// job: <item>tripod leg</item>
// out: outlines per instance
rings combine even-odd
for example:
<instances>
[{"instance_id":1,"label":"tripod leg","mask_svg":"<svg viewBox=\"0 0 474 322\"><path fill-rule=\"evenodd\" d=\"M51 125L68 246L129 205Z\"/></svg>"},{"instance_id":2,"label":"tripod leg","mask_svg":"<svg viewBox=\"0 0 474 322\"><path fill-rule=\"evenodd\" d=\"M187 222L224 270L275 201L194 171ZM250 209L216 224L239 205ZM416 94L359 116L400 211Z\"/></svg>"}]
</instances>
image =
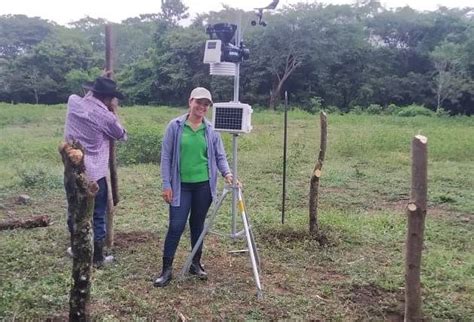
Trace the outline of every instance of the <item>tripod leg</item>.
<instances>
[{"instance_id":1,"label":"tripod leg","mask_svg":"<svg viewBox=\"0 0 474 322\"><path fill-rule=\"evenodd\" d=\"M261 264L260 258L257 247L256 246L255 238L248 219L247 215L245 215L245 219L249 228L250 239L251 239L253 251L255 255L256 263L259 271L260 273L260 262Z\"/></svg>"},{"instance_id":2,"label":"tripod leg","mask_svg":"<svg viewBox=\"0 0 474 322\"><path fill-rule=\"evenodd\" d=\"M246 235L247 245L250 256L253 272L254 278L257 288L257 297L260 298L263 296L262 289L259 276L259 270L255 253L256 248L253 243L248 223L244 207L242 197L241 191L239 188L239 208L241 212L245 231Z\"/></svg>"},{"instance_id":3,"label":"tripod leg","mask_svg":"<svg viewBox=\"0 0 474 322\"><path fill-rule=\"evenodd\" d=\"M257 265L257 266L260 273L260 262L261 264L260 258L257 247L256 246L255 238L249 221L248 217L245 212L245 218L242 220L245 220L249 229L250 238L252 243L252 247L254 252ZM244 195L240 194L242 201L243 203L243 196Z\"/></svg>"},{"instance_id":4,"label":"tripod leg","mask_svg":"<svg viewBox=\"0 0 474 322\"><path fill-rule=\"evenodd\" d=\"M186 261L181 271L179 278L182 280L187 274L191 265L193 258L202 243L205 236L210 229L221 205L223 201L229 190L225 188L221 196L216 203L211 214L208 218L202 232L197 241Z\"/></svg>"}]
</instances>

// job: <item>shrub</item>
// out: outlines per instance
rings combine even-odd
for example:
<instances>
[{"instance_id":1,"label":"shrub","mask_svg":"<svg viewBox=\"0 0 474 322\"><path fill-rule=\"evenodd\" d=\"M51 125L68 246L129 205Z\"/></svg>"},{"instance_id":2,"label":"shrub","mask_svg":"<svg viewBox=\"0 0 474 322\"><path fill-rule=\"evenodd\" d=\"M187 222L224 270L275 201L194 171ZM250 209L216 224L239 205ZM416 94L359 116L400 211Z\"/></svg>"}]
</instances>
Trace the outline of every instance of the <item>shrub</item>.
<instances>
[{"instance_id":1,"label":"shrub","mask_svg":"<svg viewBox=\"0 0 474 322\"><path fill-rule=\"evenodd\" d=\"M46 168L42 166L35 165L33 166L28 166L21 168L17 169L17 174L20 179L20 186L27 188L33 188L52 189L59 188L63 186L63 180L62 176L52 173L52 170Z\"/></svg>"},{"instance_id":2,"label":"shrub","mask_svg":"<svg viewBox=\"0 0 474 322\"><path fill-rule=\"evenodd\" d=\"M385 108L384 113L385 114L390 115L394 115L399 112L400 107L394 104L390 104Z\"/></svg>"},{"instance_id":3,"label":"shrub","mask_svg":"<svg viewBox=\"0 0 474 322\"><path fill-rule=\"evenodd\" d=\"M450 115L449 111L446 110L442 108L438 108L435 113L437 115L435 116L441 117L445 117L450 116Z\"/></svg>"},{"instance_id":4,"label":"shrub","mask_svg":"<svg viewBox=\"0 0 474 322\"><path fill-rule=\"evenodd\" d=\"M355 105L357 106L353 106L350 110L350 114L351 113L359 115L364 113L364 108L361 106L359 105Z\"/></svg>"},{"instance_id":5,"label":"shrub","mask_svg":"<svg viewBox=\"0 0 474 322\"><path fill-rule=\"evenodd\" d=\"M308 112L309 112L314 114L319 112L324 108L322 107L323 99L320 97L316 96L310 98L310 106L308 110Z\"/></svg>"},{"instance_id":6,"label":"shrub","mask_svg":"<svg viewBox=\"0 0 474 322\"><path fill-rule=\"evenodd\" d=\"M118 143L117 160L119 164L124 165L147 163L154 163L159 164L161 156L162 129L156 126L142 126L127 127L128 133L128 141Z\"/></svg>"},{"instance_id":7,"label":"shrub","mask_svg":"<svg viewBox=\"0 0 474 322\"><path fill-rule=\"evenodd\" d=\"M322 109L323 111L329 114L334 113L340 113L341 111L337 106L329 105Z\"/></svg>"},{"instance_id":8,"label":"shrub","mask_svg":"<svg viewBox=\"0 0 474 322\"><path fill-rule=\"evenodd\" d=\"M366 110L367 114L375 115L378 114L382 114L383 110L383 107L381 105L377 104L370 104L367 108Z\"/></svg>"},{"instance_id":9,"label":"shrub","mask_svg":"<svg viewBox=\"0 0 474 322\"><path fill-rule=\"evenodd\" d=\"M419 115L428 116L432 116L434 113L426 107L417 105L408 105L410 106L403 107L395 114L398 116L407 117L411 117Z\"/></svg>"}]
</instances>

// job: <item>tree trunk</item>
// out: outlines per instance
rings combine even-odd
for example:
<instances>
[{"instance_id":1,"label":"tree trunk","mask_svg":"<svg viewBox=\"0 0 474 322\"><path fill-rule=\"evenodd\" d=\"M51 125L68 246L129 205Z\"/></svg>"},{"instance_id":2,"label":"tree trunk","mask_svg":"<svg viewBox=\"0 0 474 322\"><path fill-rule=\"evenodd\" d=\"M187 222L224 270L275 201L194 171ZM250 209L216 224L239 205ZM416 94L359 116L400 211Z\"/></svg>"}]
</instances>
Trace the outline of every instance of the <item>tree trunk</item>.
<instances>
[{"instance_id":1,"label":"tree trunk","mask_svg":"<svg viewBox=\"0 0 474 322\"><path fill-rule=\"evenodd\" d=\"M64 173L64 182L68 204L68 211L73 217L72 250L74 255L72 272L73 284L70 293L70 305L69 320L74 321L86 321L90 320L89 307L92 261L93 248L92 241L92 220L94 205L94 199L99 188L96 182L89 181L85 175L84 154L82 146L76 142L70 143L64 143L60 145L59 149L63 162L65 168Z\"/></svg>"},{"instance_id":2,"label":"tree trunk","mask_svg":"<svg viewBox=\"0 0 474 322\"><path fill-rule=\"evenodd\" d=\"M321 112L320 115L321 132L320 143L320 149L318 159L314 168L313 173L311 177L310 183L309 206L309 227L310 233L318 232L318 211L319 191L319 187L320 179L322 172L322 168L325 156L326 149L327 143L327 115L323 112Z\"/></svg>"},{"instance_id":3,"label":"tree trunk","mask_svg":"<svg viewBox=\"0 0 474 322\"><path fill-rule=\"evenodd\" d=\"M38 105L39 101L38 91L35 89L34 90L35 104Z\"/></svg>"},{"instance_id":4,"label":"tree trunk","mask_svg":"<svg viewBox=\"0 0 474 322\"><path fill-rule=\"evenodd\" d=\"M15 229L20 228L25 228L46 227L50 224L50 220L49 216L45 215L40 215L42 216L37 216L25 219L17 219L0 222L0 231L3 230Z\"/></svg>"},{"instance_id":5,"label":"tree trunk","mask_svg":"<svg viewBox=\"0 0 474 322\"><path fill-rule=\"evenodd\" d=\"M276 110L276 106L278 105L280 99L281 93L282 88L284 83L290 74L285 74L282 78L278 78L278 82L274 88L272 89L270 99L270 109L275 110Z\"/></svg>"},{"instance_id":6,"label":"tree trunk","mask_svg":"<svg viewBox=\"0 0 474 322\"><path fill-rule=\"evenodd\" d=\"M284 72L279 73L276 68L274 74L277 79L276 87L272 88L270 99L270 109L275 110L280 98L282 88L285 82L288 78L294 71L298 67L301 65L301 62L291 53L287 55Z\"/></svg>"},{"instance_id":7,"label":"tree trunk","mask_svg":"<svg viewBox=\"0 0 474 322\"><path fill-rule=\"evenodd\" d=\"M441 97L442 87L440 77L442 76L439 76L439 82L437 90L437 107L436 111L438 112L440 110L441 104Z\"/></svg>"},{"instance_id":8,"label":"tree trunk","mask_svg":"<svg viewBox=\"0 0 474 322\"><path fill-rule=\"evenodd\" d=\"M405 321L422 321L420 276L421 268L421 259L423 244L424 226L427 204L427 138L418 134L412 141L412 171L411 194L410 201L407 207L408 225L406 244L405 283Z\"/></svg>"},{"instance_id":9,"label":"tree trunk","mask_svg":"<svg viewBox=\"0 0 474 322\"><path fill-rule=\"evenodd\" d=\"M277 86L277 88L272 90L271 93L270 97L269 108L272 110L276 110L276 107L279 100L280 91Z\"/></svg>"}]
</instances>

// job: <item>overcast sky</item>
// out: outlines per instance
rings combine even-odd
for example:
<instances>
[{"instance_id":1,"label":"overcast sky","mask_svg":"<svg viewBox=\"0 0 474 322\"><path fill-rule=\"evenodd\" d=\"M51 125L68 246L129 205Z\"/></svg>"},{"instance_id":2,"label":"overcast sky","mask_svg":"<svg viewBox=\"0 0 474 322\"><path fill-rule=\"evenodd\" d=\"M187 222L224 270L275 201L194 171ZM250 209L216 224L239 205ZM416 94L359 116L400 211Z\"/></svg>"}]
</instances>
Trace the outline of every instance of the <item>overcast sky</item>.
<instances>
[{"instance_id":1,"label":"overcast sky","mask_svg":"<svg viewBox=\"0 0 474 322\"><path fill-rule=\"evenodd\" d=\"M77 0L73 1L67 0L2 0L0 7L0 15L9 14L24 14L30 16L38 16L45 19L52 20L63 25L87 16L96 18L101 17L113 22L119 22L129 17L134 17L144 13L156 13L160 11L160 0ZM224 3L245 10L250 10L255 7L265 6L272 1L270 0L183 0L184 4L189 7L189 12L192 16L198 13L221 10ZM474 7L473 0L418 0L414 1L398 0L382 0L381 3L388 8L401 7L407 5L418 10L436 10L438 6L445 6L451 8ZM308 0L280 0L279 7L285 5L300 2L312 2ZM349 0L325 0L319 2L337 4L352 3L355 1Z\"/></svg>"}]
</instances>

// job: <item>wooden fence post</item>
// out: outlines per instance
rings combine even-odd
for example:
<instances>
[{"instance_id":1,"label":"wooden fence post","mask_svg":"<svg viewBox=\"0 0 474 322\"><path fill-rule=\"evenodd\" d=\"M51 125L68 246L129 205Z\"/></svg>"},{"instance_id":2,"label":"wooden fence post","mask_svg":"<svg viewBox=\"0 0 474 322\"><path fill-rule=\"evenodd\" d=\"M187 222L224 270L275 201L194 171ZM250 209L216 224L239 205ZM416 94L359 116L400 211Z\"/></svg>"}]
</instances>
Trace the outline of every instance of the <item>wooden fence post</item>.
<instances>
[{"instance_id":1,"label":"wooden fence post","mask_svg":"<svg viewBox=\"0 0 474 322\"><path fill-rule=\"evenodd\" d=\"M70 303L69 321L90 321L89 306L93 249L92 242L92 220L95 196L99 189L97 183L88 180L85 174L84 155L84 151L81 145L75 141L72 144L64 143L59 146L59 151L61 155L64 166L64 182L68 204L68 212L73 216L72 250L73 254L73 266L72 273L73 283L70 293Z\"/></svg>"},{"instance_id":2,"label":"wooden fence post","mask_svg":"<svg viewBox=\"0 0 474 322\"><path fill-rule=\"evenodd\" d=\"M425 219L427 206L427 138L421 135L416 135L412 142L412 163L411 186L411 196L407 208L407 214L408 218L407 223L408 229L406 241L405 285L405 321L421 321L423 317L421 307L422 302L421 295L420 275L421 271L421 259L423 244Z\"/></svg>"},{"instance_id":3,"label":"wooden fence post","mask_svg":"<svg viewBox=\"0 0 474 322\"><path fill-rule=\"evenodd\" d=\"M312 174L310 181L309 208L309 229L311 233L318 232L318 212L319 190L320 177L322 173L322 168L325 156L326 149L327 145L327 114L321 111L320 116L321 132L320 145L320 149L317 161Z\"/></svg>"},{"instance_id":4,"label":"wooden fence post","mask_svg":"<svg viewBox=\"0 0 474 322\"><path fill-rule=\"evenodd\" d=\"M119 203L118 182L117 169L116 152L116 146L114 140L110 140L109 159L109 164L110 174L107 178L108 196L106 223L106 234L105 243L107 248L109 249L113 246L114 234L114 228L113 221L114 223L115 206ZM108 77L112 79L113 77L113 58L114 50L113 41L112 26L109 24L105 26L105 67Z\"/></svg>"}]
</instances>

